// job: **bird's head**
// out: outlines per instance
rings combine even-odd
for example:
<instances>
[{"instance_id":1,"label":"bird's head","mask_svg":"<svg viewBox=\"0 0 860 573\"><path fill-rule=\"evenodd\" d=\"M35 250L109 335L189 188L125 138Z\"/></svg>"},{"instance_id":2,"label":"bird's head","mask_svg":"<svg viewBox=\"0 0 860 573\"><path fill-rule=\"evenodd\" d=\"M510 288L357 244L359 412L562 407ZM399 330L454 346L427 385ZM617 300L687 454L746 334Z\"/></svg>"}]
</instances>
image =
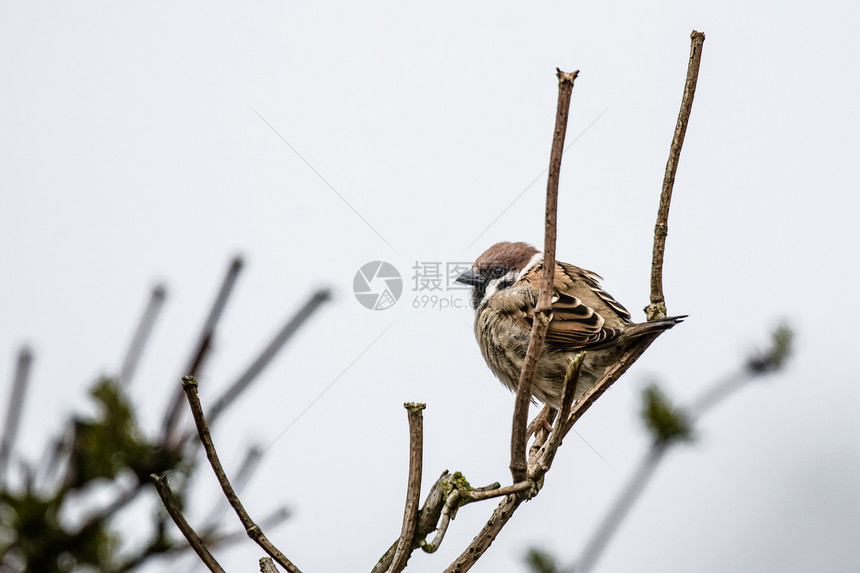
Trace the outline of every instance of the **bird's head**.
<instances>
[{"instance_id":1,"label":"bird's head","mask_svg":"<svg viewBox=\"0 0 860 573\"><path fill-rule=\"evenodd\" d=\"M477 258L472 268L463 273L456 281L473 287L472 304L474 308L479 309L483 308L489 298L495 293L513 286L523 273L540 260L540 252L532 246L523 242L501 242L495 244Z\"/></svg>"}]
</instances>

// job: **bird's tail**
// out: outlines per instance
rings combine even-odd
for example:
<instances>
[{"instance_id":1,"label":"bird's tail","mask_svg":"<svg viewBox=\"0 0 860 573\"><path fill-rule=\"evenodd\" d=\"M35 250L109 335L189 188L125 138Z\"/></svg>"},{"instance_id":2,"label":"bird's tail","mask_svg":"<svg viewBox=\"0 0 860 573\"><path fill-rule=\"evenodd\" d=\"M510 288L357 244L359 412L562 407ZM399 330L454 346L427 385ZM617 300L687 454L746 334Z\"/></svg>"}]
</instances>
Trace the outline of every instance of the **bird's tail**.
<instances>
[{"instance_id":1,"label":"bird's tail","mask_svg":"<svg viewBox=\"0 0 860 573\"><path fill-rule=\"evenodd\" d=\"M637 337L652 333L662 332L671 328L685 319L689 315L682 315L658 320L634 324L624 329L624 336L629 337Z\"/></svg>"}]
</instances>

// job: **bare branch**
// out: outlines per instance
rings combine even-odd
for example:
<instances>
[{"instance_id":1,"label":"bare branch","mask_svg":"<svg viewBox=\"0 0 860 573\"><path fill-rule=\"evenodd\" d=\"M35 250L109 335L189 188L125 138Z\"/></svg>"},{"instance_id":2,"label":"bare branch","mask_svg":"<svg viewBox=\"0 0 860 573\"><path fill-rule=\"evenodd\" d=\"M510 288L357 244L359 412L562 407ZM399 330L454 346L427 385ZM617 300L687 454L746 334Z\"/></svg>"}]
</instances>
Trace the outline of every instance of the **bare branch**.
<instances>
[{"instance_id":1,"label":"bare branch","mask_svg":"<svg viewBox=\"0 0 860 573\"><path fill-rule=\"evenodd\" d=\"M270 557L265 557L260 559L260 567L261 573L279 573L277 568Z\"/></svg>"},{"instance_id":2,"label":"bare branch","mask_svg":"<svg viewBox=\"0 0 860 573\"><path fill-rule=\"evenodd\" d=\"M408 412L410 443L409 470L407 493L401 534L393 560L387 573L398 573L404 569L412 550L412 543L416 526L421 485L423 448L423 411L427 405L420 403L405 403L404 406Z\"/></svg>"},{"instance_id":3,"label":"bare branch","mask_svg":"<svg viewBox=\"0 0 860 573\"><path fill-rule=\"evenodd\" d=\"M526 499L519 493L506 495L494 511L490 518L470 544L452 564L443 573L463 573L469 570L474 563L483 555L519 506Z\"/></svg>"},{"instance_id":4,"label":"bare branch","mask_svg":"<svg viewBox=\"0 0 860 573\"><path fill-rule=\"evenodd\" d=\"M666 166L654 234L652 258L650 304L645 308L646 316L649 321L667 318L667 313L662 282L662 271L666 237L668 233L668 218L671 199L677 168L695 93L704 39L705 35L694 30L691 35L691 48L683 96Z\"/></svg>"},{"instance_id":5,"label":"bare branch","mask_svg":"<svg viewBox=\"0 0 860 573\"><path fill-rule=\"evenodd\" d=\"M244 263L242 258L237 256L232 260L209 314L204 324L194 351L184 371L188 376L197 376L211 346L215 330ZM181 415L182 390L177 390L171 400L162 423L162 440L165 445L170 446Z\"/></svg>"},{"instance_id":6,"label":"bare branch","mask_svg":"<svg viewBox=\"0 0 860 573\"><path fill-rule=\"evenodd\" d=\"M19 350L16 366L6 417L3 435L0 444L0 487L4 483L5 473L9 462L20 421L20 417L23 410L23 403L29 378L29 374L33 358L33 355L29 347L25 346Z\"/></svg>"},{"instance_id":7,"label":"bare branch","mask_svg":"<svg viewBox=\"0 0 860 573\"><path fill-rule=\"evenodd\" d=\"M198 382L193 376L185 376L182 380L182 387L187 397L202 444L215 474L228 501L235 511L249 537L255 541L269 555L290 573L300 573L299 569L269 541L259 526L253 522L236 495L225 473L215 450L197 393Z\"/></svg>"},{"instance_id":8,"label":"bare branch","mask_svg":"<svg viewBox=\"0 0 860 573\"><path fill-rule=\"evenodd\" d=\"M541 287L527 353L518 383L512 424L511 455L510 468L514 482L524 481L527 474L526 445L526 431L531 393L531 382L535 373L551 316L551 289L555 268L555 257L557 217L558 184L572 90L578 71L567 73L557 69L559 88L557 111L550 161L547 189L544 254Z\"/></svg>"},{"instance_id":9,"label":"bare branch","mask_svg":"<svg viewBox=\"0 0 860 573\"><path fill-rule=\"evenodd\" d=\"M446 502L445 492L449 492L454 486L455 476L446 470L440 476L431 488L418 515L416 530L413 536L413 550L421 544L422 540L436 529ZM393 560L394 555L399 544L399 537L381 557L372 569L372 573L385 573L389 568Z\"/></svg>"},{"instance_id":10,"label":"bare branch","mask_svg":"<svg viewBox=\"0 0 860 573\"><path fill-rule=\"evenodd\" d=\"M238 469L232 482L235 492L241 492L246 484L258 467L263 454L263 450L256 446L248 450ZM204 537L214 532L220 523L223 514L227 507L223 502L224 500L218 495L218 499L213 502L211 513L201 522L204 523L200 527Z\"/></svg>"},{"instance_id":11,"label":"bare branch","mask_svg":"<svg viewBox=\"0 0 860 573\"><path fill-rule=\"evenodd\" d=\"M550 433L543 424L536 429L528 460L526 460L526 425L531 394L531 381L536 370L548 326L552 318L550 297L555 261L558 179L571 92L578 72L566 74L558 70L559 98L547 189L546 230L541 286L527 353L518 383L512 427L510 470L515 484L481 494L456 490L446 500L443 512L449 512L457 506L500 495L505 495L483 528L458 558L446 569L446 573L464 573L481 557L522 502L536 494L560 444L573 425L584 413L641 355L660 333L643 336L637 339L614 364L607 368L600 380L573 404L574 391L584 355L580 354L571 362L564 381L561 412L548 408L545 417L556 422ZM657 282L652 282L652 304L655 283L659 291L660 304L665 318L665 306L662 293L662 262L665 239L656 237L653 265ZM656 235L664 234L671 193L671 182L664 200L662 196ZM446 515L434 542L422 542L422 546L431 552L438 547L449 520ZM673 144L672 184L683 137L683 130L677 146ZM692 100L685 89L686 112L682 110L684 129L689 118L689 104ZM393 546L374 568L374 573L386 570L379 567L390 560ZM694 32L693 39L700 49L704 36ZM444 473L433 489L447 477ZM697 73L700 54L695 56Z\"/></svg>"},{"instance_id":12,"label":"bare branch","mask_svg":"<svg viewBox=\"0 0 860 573\"><path fill-rule=\"evenodd\" d=\"M173 496L165 477L152 474L151 477L166 509L177 526L208 569L214 573L224 573L223 569L208 550L199 537L185 519L180 509Z\"/></svg>"},{"instance_id":13,"label":"bare branch","mask_svg":"<svg viewBox=\"0 0 860 573\"><path fill-rule=\"evenodd\" d=\"M133 377L138 363L142 355L151 334L152 330L166 297L166 288L162 285L157 285L152 291L149 300L132 338L123 360L119 375L119 380L122 384L127 386Z\"/></svg>"}]
</instances>

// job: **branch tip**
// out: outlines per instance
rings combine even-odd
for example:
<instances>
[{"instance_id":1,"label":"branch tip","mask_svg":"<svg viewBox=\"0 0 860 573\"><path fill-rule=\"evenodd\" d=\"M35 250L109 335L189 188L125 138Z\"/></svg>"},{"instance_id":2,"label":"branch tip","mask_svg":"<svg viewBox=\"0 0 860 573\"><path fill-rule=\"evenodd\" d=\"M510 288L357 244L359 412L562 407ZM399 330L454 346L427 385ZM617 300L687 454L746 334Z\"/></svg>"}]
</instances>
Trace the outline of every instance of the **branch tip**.
<instances>
[{"instance_id":1,"label":"branch tip","mask_svg":"<svg viewBox=\"0 0 860 573\"><path fill-rule=\"evenodd\" d=\"M405 402L404 407L408 412L409 433L410 441L409 464L409 472L407 486L407 492L400 538L397 543L393 558L388 569L388 573L398 573L404 569L414 547L414 541L418 518L422 472L423 450L423 418L422 411L426 408L426 404L421 403Z\"/></svg>"},{"instance_id":2,"label":"branch tip","mask_svg":"<svg viewBox=\"0 0 860 573\"><path fill-rule=\"evenodd\" d=\"M572 84L578 76L579 70L574 71L569 73L563 71L556 67L557 77L560 83L568 83Z\"/></svg>"},{"instance_id":3,"label":"branch tip","mask_svg":"<svg viewBox=\"0 0 860 573\"><path fill-rule=\"evenodd\" d=\"M653 305L663 303L662 314L656 307L649 312L648 321L666 317L662 277L666 237L668 233L668 219L671 200L679 161L695 94L701 58L704 34L694 30L691 34L691 45L687 71L681 103L665 169L655 228L652 252L651 291L650 300Z\"/></svg>"}]
</instances>

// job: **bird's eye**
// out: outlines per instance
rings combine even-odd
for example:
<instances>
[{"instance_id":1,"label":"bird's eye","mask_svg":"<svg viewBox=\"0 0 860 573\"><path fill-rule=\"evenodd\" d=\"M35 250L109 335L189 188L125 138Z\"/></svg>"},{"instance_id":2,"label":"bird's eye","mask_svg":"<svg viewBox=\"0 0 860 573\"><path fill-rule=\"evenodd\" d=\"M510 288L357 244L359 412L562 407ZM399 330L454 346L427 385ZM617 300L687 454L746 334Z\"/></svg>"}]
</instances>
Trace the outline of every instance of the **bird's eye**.
<instances>
[{"instance_id":1,"label":"bird's eye","mask_svg":"<svg viewBox=\"0 0 860 573\"><path fill-rule=\"evenodd\" d=\"M505 274L505 270L503 267L499 266L493 269L492 273L494 277L500 277L504 275Z\"/></svg>"}]
</instances>

